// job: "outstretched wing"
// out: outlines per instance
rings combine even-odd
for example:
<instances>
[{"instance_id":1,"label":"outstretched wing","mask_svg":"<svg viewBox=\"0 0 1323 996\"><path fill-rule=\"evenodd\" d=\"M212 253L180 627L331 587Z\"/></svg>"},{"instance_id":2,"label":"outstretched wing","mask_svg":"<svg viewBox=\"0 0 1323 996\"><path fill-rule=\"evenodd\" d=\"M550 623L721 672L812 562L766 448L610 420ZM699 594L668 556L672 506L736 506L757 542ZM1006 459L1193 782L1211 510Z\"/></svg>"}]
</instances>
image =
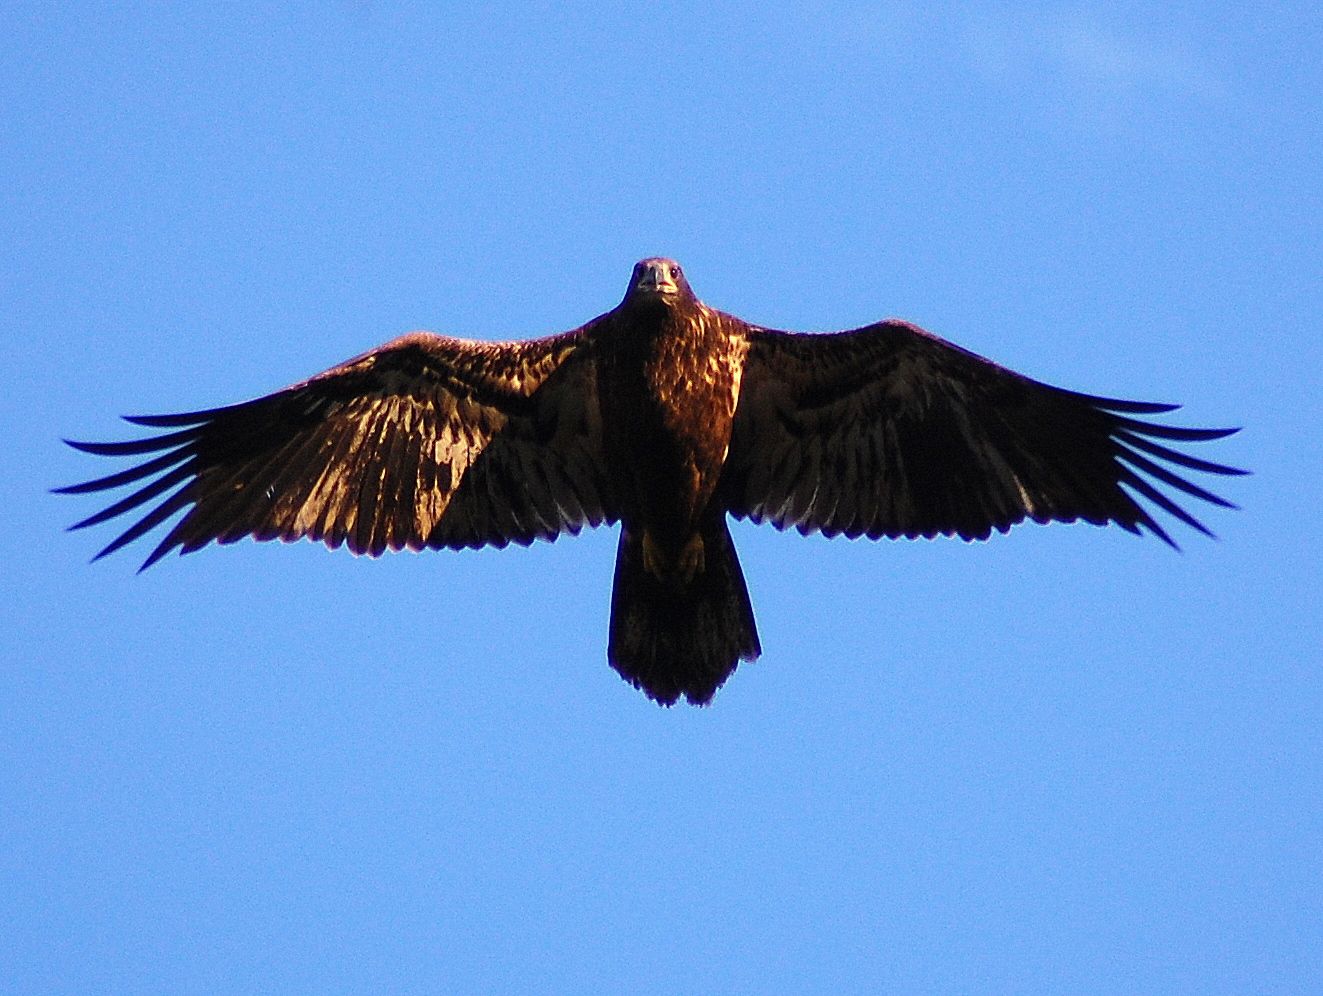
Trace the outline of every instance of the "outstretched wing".
<instances>
[{"instance_id":1,"label":"outstretched wing","mask_svg":"<svg viewBox=\"0 0 1323 996\"><path fill-rule=\"evenodd\" d=\"M101 491L147 480L140 489L72 528L91 526L143 507L148 513L99 553L101 557L138 538L183 508L192 506L147 558L144 568L177 547L186 554L211 542L230 543L248 535L260 540L309 538L375 556L388 549L522 544L615 519L616 515L604 468L590 325L573 332L525 343L482 343L420 333L406 335L299 384L244 404L184 414L128 418L135 424L172 431L125 443L69 443L80 451L109 456L155 455L131 469L59 490L65 494Z\"/></svg>"},{"instance_id":2,"label":"outstretched wing","mask_svg":"<svg viewBox=\"0 0 1323 996\"><path fill-rule=\"evenodd\" d=\"M1221 438L1237 430L1177 428L1131 417L1172 411L1176 406L1100 398L1063 390L1026 378L902 321L890 320L853 331L823 335L785 333L746 326L750 345L720 494L732 514L786 528L873 538L954 535L979 540L1023 520L1113 522L1137 534L1142 526L1174 546L1172 540L1134 496L1144 498L1202 533L1208 530L1160 489L1165 487L1226 508L1231 504L1173 472L1167 465L1212 474L1240 474L1245 472L1193 457L1154 440L1187 443Z\"/></svg>"}]
</instances>

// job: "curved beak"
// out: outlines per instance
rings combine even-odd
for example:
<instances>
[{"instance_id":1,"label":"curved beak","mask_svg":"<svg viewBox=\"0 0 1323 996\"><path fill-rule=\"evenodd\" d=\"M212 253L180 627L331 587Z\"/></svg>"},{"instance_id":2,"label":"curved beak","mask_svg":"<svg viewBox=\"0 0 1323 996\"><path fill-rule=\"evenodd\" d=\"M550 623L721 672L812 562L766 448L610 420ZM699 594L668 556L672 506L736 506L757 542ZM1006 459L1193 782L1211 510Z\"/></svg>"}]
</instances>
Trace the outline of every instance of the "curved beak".
<instances>
[{"instance_id":1,"label":"curved beak","mask_svg":"<svg viewBox=\"0 0 1323 996\"><path fill-rule=\"evenodd\" d=\"M678 286L675 281L670 275L668 265L661 262L651 262L645 265L635 285L635 291L651 294L673 294L678 293Z\"/></svg>"}]
</instances>

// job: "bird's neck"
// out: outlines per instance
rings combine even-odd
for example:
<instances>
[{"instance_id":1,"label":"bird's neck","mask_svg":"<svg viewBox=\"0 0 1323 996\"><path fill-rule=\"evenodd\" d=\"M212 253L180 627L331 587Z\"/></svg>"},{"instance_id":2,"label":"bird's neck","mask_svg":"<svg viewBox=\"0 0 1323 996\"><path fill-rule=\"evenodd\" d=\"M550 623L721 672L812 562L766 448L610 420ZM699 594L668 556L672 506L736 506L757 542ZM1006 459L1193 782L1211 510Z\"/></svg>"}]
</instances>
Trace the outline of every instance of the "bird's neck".
<instances>
[{"instance_id":1,"label":"bird's neck","mask_svg":"<svg viewBox=\"0 0 1323 996\"><path fill-rule=\"evenodd\" d=\"M630 319L627 323L631 336L639 347L647 349L676 349L690 343L697 345L703 342L707 332L706 310L702 305L684 302L671 303L658 301L642 303L631 311Z\"/></svg>"}]
</instances>

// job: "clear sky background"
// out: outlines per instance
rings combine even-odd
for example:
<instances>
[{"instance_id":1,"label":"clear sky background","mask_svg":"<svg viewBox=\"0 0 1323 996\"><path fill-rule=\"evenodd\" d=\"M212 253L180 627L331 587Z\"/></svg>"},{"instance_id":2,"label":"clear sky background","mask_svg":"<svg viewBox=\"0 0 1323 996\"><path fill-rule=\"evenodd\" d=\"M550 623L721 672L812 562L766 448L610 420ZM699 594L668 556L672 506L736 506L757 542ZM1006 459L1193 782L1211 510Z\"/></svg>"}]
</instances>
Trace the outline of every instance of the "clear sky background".
<instances>
[{"instance_id":1,"label":"clear sky background","mask_svg":"<svg viewBox=\"0 0 1323 996\"><path fill-rule=\"evenodd\" d=\"M1301 4L857 4L794 13L761 4L525 5L493 15L457 5L4 5L0 20L0 327L4 338L0 646L0 988L12 991L1107 991L1302 992L1323 975L1323 702L1319 535L1323 185L1323 14ZM703 708L660 709L620 680L604 661L614 530L524 549L356 559L309 544L217 547L134 574L147 544L88 566L113 531L62 532L100 505L46 490L112 470L58 440L132 436L115 415L208 407L269 392L415 327L481 338L531 337L571 328L616 304L637 257L676 255L705 302L767 326L833 330L897 314L1032 376L1091 393L1187 403L1176 424L1246 426L1198 455L1254 469L1216 486L1244 510L1200 509L1217 542L1170 522L1183 553L1114 529L1023 526L990 542L849 543L735 526L766 652Z\"/></svg>"}]
</instances>

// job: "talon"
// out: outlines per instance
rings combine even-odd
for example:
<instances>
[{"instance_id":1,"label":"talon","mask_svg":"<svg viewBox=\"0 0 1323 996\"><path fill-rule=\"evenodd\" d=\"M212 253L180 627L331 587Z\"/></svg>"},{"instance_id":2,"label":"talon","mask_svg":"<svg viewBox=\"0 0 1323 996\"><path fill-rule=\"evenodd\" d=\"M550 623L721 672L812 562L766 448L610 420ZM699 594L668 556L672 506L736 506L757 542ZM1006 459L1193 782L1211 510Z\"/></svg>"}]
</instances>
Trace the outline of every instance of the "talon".
<instances>
[{"instance_id":1,"label":"talon","mask_svg":"<svg viewBox=\"0 0 1323 996\"><path fill-rule=\"evenodd\" d=\"M695 533L686 543L680 553L677 564L677 573L685 583L691 582L696 576L704 571L705 565L705 545L700 533Z\"/></svg>"},{"instance_id":2,"label":"talon","mask_svg":"<svg viewBox=\"0 0 1323 996\"><path fill-rule=\"evenodd\" d=\"M645 530L641 541L643 567L646 572L663 581L673 584L677 583L688 584L705 570L705 547L701 534L694 533L681 549L676 559L672 561L654 539L649 531Z\"/></svg>"},{"instance_id":3,"label":"talon","mask_svg":"<svg viewBox=\"0 0 1323 996\"><path fill-rule=\"evenodd\" d=\"M667 573L665 556L655 543L649 531L645 529L642 538L642 557L644 570L658 579L665 579Z\"/></svg>"}]
</instances>

